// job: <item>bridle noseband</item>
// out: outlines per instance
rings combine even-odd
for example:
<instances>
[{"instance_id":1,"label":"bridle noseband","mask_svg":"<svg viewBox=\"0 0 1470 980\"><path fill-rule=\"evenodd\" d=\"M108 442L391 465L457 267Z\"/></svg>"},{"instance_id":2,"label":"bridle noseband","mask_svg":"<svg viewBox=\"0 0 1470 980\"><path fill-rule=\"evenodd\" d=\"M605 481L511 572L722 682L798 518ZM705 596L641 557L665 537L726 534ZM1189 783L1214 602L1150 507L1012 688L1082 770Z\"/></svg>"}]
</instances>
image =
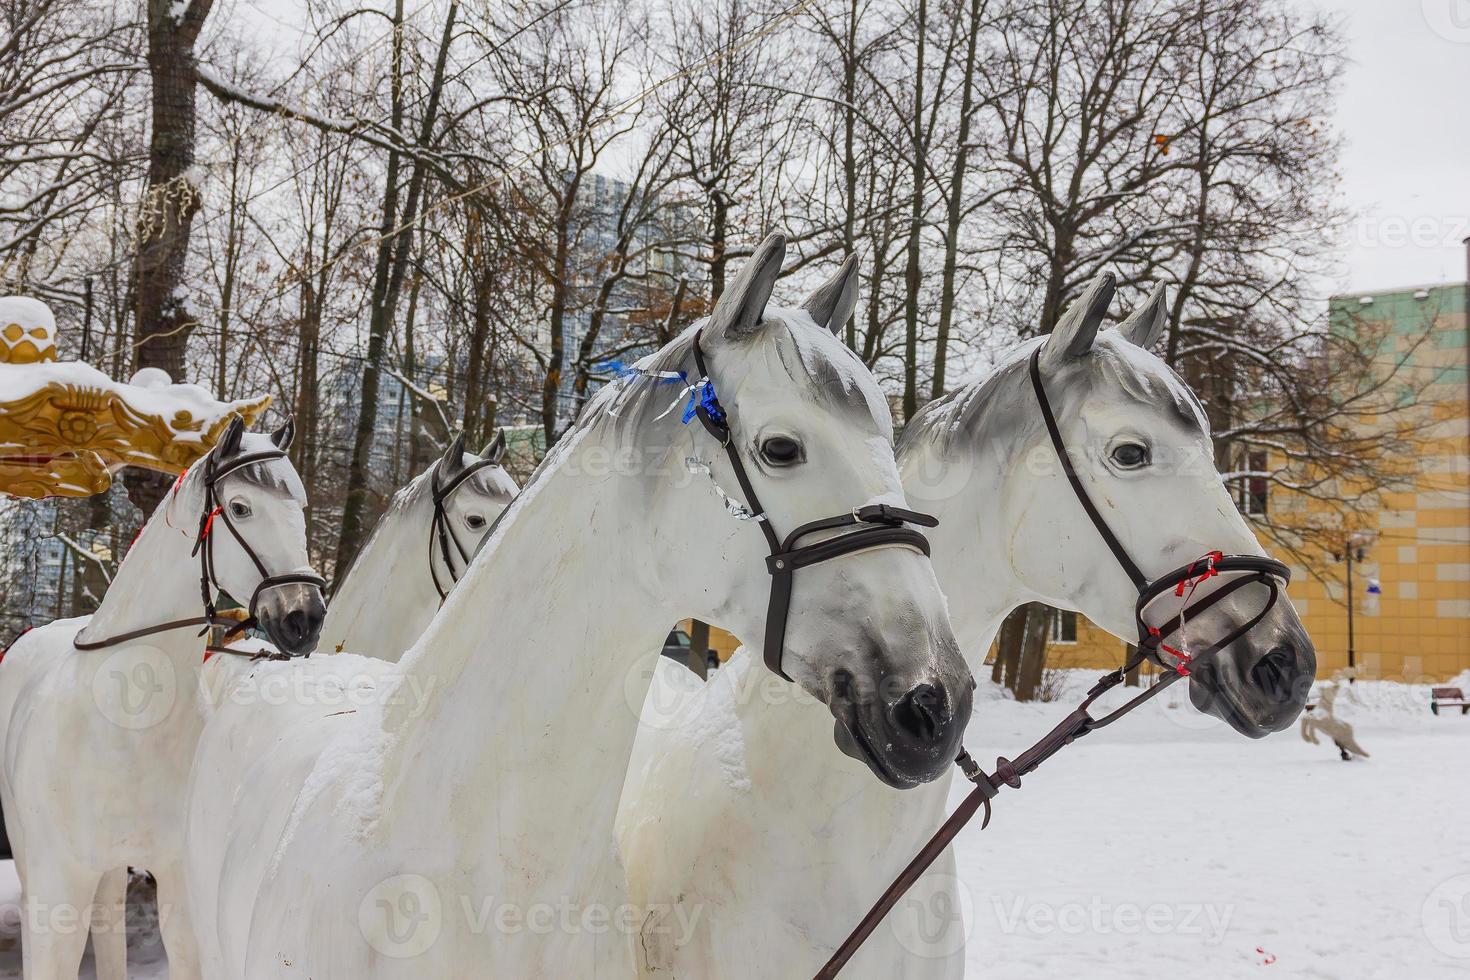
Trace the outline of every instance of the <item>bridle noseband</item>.
<instances>
[{"instance_id":1,"label":"bridle noseband","mask_svg":"<svg viewBox=\"0 0 1470 980\"><path fill-rule=\"evenodd\" d=\"M218 486L224 478L246 466L286 458L286 451L279 449L270 449L236 456L220 463L212 452L206 459L201 479L204 487L204 502L191 555L200 559L200 589L204 615L133 630L101 640L89 641L73 639L75 649L87 651L106 648L146 636L190 626L204 626L200 636L212 626L230 626L225 639L258 625L257 606L260 596L270 589L290 584L302 584L325 588L325 579L307 570L272 575L256 552L232 521L227 508L220 500ZM261 577L248 602L248 618L240 621L218 615L213 598L221 588L214 574L213 532L216 519L222 522L258 571Z\"/></svg>"},{"instance_id":2,"label":"bridle noseband","mask_svg":"<svg viewBox=\"0 0 1470 980\"><path fill-rule=\"evenodd\" d=\"M474 555L463 546L450 521L446 505L450 497L474 474L486 468L497 465L498 460L487 455L464 467L446 481L440 482L441 470L446 463L443 458L437 463L431 477L433 516L431 525L429 565L432 581L442 604L459 579L453 559L454 552L458 553L461 566L467 567ZM441 583L439 571L434 561L433 548L436 541L450 580L447 588Z\"/></svg>"},{"instance_id":3,"label":"bridle noseband","mask_svg":"<svg viewBox=\"0 0 1470 980\"><path fill-rule=\"evenodd\" d=\"M752 485L733 439L729 416L716 397L700 342L700 331L693 336L693 354L700 381L691 387L692 413L722 447L737 479L749 516L759 524L771 553L766 561L771 583L764 641L764 661L767 667L786 680L792 680L783 669L783 652L795 570L861 551L888 546L906 546L928 556L931 546L923 534L909 525L936 527L939 520L929 515L885 504L874 504L854 508L851 512L802 524L782 538L775 531ZM855 530L808 544L800 544L801 539L811 534L851 527Z\"/></svg>"},{"instance_id":4,"label":"bridle noseband","mask_svg":"<svg viewBox=\"0 0 1470 980\"><path fill-rule=\"evenodd\" d=\"M1081 702L1063 721L1013 760L999 756L993 773L987 774L965 750L955 762L975 787L890 886L817 974L816 980L833 979L887 914L982 807L982 831L991 820L991 801L1003 787L1020 789L1022 777L1068 745L1092 731L1107 726L1154 697L1259 624L1281 598L1291 573L1283 563L1264 556L1209 554L1151 580L1142 573L1086 491L1063 440L1042 380L1039 345L1029 358L1029 379L1051 442L1075 496L1138 593L1134 616L1138 634L1136 651L1123 666L1100 677ZM1222 637L1191 653L1184 642L1178 649L1163 642L1174 633L1182 633L1187 622L1250 583L1267 586L1267 598L1259 612ZM1165 671L1151 687L1111 712L1094 719L1088 708L1105 692L1122 683L1146 659ZM1155 603L1172 600L1173 613L1160 623L1150 623L1148 614ZM1224 580L1215 588L1195 600L1196 589L1216 576ZM1165 652L1174 658L1172 663L1163 658Z\"/></svg>"}]
</instances>

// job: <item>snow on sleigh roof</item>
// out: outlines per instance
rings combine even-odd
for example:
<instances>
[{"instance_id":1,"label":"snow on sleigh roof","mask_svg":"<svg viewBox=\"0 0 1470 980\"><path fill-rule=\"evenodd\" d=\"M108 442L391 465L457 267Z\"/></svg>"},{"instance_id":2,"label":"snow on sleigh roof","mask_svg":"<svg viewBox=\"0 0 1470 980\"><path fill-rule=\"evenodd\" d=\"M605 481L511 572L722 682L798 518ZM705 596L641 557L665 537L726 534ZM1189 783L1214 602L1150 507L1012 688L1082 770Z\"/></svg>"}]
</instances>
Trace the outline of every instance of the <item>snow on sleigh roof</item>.
<instances>
[{"instance_id":1,"label":"snow on sleigh roof","mask_svg":"<svg viewBox=\"0 0 1470 980\"><path fill-rule=\"evenodd\" d=\"M173 383L166 372L151 367L140 370L126 383L116 381L82 361L56 361L55 321L45 304L26 297L0 297L0 491L23 497L83 496L106 491L116 470L130 465L171 473L180 473L212 447L233 414L252 424L271 402L270 395L224 402L199 385Z\"/></svg>"}]
</instances>

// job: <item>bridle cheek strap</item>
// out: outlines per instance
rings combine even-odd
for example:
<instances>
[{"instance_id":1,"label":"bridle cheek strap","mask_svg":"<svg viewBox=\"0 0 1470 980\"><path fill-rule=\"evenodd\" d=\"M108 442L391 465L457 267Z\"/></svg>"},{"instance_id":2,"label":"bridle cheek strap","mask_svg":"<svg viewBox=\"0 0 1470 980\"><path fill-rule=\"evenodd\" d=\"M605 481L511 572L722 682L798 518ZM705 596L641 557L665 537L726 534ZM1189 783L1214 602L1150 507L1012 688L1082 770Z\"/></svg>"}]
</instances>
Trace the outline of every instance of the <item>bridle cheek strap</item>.
<instances>
[{"instance_id":1,"label":"bridle cheek strap","mask_svg":"<svg viewBox=\"0 0 1470 980\"><path fill-rule=\"evenodd\" d=\"M762 656L767 667L785 680L792 680L783 667L786 629L789 615L795 570L861 551L890 546L908 547L928 557L931 545L922 533L907 525L936 527L939 520L929 515L885 504L872 504L855 508L849 513L813 521L799 526L782 539L775 531L759 500L732 437L728 414L716 398L700 343L700 334L696 332L693 339L693 355L700 379L691 392L693 415L722 447L744 497L745 509L761 528L770 552L766 566L772 578ZM846 527L854 530L805 545L797 543L805 536L825 531L840 531Z\"/></svg>"},{"instance_id":2,"label":"bridle cheek strap","mask_svg":"<svg viewBox=\"0 0 1470 980\"><path fill-rule=\"evenodd\" d=\"M254 549L231 520L228 509L218 498L217 486L226 476L248 465L286 458L285 451L275 449L236 456L217 468L212 460L207 465L204 478L205 505L193 551L199 555L201 564L201 596L207 617L217 619L214 596L220 589L214 569L212 532L216 519L220 520L255 567L260 578L247 603L248 618L234 625L226 634L226 639L258 625L258 603L262 594L271 589L292 584L303 584L323 589L326 584L322 577L311 571L300 571L272 574Z\"/></svg>"},{"instance_id":3,"label":"bridle cheek strap","mask_svg":"<svg viewBox=\"0 0 1470 980\"><path fill-rule=\"evenodd\" d=\"M473 555L461 542L450 521L446 505L450 497L476 473L486 468L497 465L497 460L485 457L466 466L446 481L440 483L440 470L444 464L442 458L431 475L432 485L433 516L431 524L429 565L431 579L442 604L458 581L462 572L457 572L454 557L457 552L461 569L467 568ZM433 549L436 543L451 582L446 586L442 584L438 568L434 561Z\"/></svg>"},{"instance_id":4,"label":"bridle cheek strap","mask_svg":"<svg viewBox=\"0 0 1470 980\"><path fill-rule=\"evenodd\" d=\"M772 577L772 586L766 621L764 659L768 668L789 681L782 665L784 642L793 586L793 574L798 569L857 552L886 547L907 547L929 557L930 547L927 537L905 524L935 527L939 522L932 516L888 505L871 505L854 510L853 514L810 522L792 531L781 544L781 549L767 557L767 567ZM804 546L797 546L796 542L806 535L826 530L854 526L859 529Z\"/></svg>"}]
</instances>

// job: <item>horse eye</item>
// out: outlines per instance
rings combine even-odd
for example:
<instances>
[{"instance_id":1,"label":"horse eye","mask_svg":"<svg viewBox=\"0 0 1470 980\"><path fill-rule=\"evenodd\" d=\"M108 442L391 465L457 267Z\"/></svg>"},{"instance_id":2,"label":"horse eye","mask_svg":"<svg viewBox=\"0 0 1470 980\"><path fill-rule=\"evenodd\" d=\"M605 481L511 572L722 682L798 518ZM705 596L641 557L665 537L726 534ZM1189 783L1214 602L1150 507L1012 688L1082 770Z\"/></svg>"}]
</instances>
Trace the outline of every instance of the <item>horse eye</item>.
<instances>
[{"instance_id":1,"label":"horse eye","mask_svg":"<svg viewBox=\"0 0 1470 980\"><path fill-rule=\"evenodd\" d=\"M764 441L760 448L762 457L769 463L779 466L790 465L800 461L802 450L801 445L793 439L782 436L774 436Z\"/></svg>"},{"instance_id":2,"label":"horse eye","mask_svg":"<svg viewBox=\"0 0 1470 980\"><path fill-rule=\"evenodd\" d=\"M473 530L478 530L482 528L486 525L486 521L484 517L478 514L471 514L466 517L466 523L469 528Z\"/></svg>"},{"instance_id":3,"label":"horse eye","mask_svg":"<svg viewBox=\"0 0 1470 980\"><path fill-rule=\"evenodd\" d=\"M1133 443L1123 443L1113 449L1111 455L1112 460L1120 467L1126 469L1140 468L1149 462L1149 451L1144 445Z\"/></svg>"},{"instance_id":4,"label":"horse eye","mask_svg":"<svg viewBox=\"0 0 1470 980\"><path fill-rule=\"evenodd\" d=\"M239 519L244 519L250 517L252 512L250 507L246 502L239 500L230 502L230 513L232 517Z\"/></svg>"}]
</instances>

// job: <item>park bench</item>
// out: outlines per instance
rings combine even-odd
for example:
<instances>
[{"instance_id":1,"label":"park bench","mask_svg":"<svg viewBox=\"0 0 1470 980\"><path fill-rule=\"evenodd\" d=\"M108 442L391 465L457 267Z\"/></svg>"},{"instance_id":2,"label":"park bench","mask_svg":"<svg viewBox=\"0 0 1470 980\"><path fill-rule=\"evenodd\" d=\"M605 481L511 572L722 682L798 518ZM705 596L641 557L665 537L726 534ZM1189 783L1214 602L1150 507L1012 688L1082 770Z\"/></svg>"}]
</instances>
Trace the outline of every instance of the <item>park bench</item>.
<instances>
[{"instance_id":1,"label":"park bench","mask_svg":"<svg viewBox=\"0 0 1470 980\"><path fill-rule=\"evenodd\" d=\"M1438 715L1441 707L1459 707L1462 714L1470 713L1470 702L1460 688L1448 686L1437 686L1432 688L1431 695L1431 712Z\"/></svg>"}]
</instances>

